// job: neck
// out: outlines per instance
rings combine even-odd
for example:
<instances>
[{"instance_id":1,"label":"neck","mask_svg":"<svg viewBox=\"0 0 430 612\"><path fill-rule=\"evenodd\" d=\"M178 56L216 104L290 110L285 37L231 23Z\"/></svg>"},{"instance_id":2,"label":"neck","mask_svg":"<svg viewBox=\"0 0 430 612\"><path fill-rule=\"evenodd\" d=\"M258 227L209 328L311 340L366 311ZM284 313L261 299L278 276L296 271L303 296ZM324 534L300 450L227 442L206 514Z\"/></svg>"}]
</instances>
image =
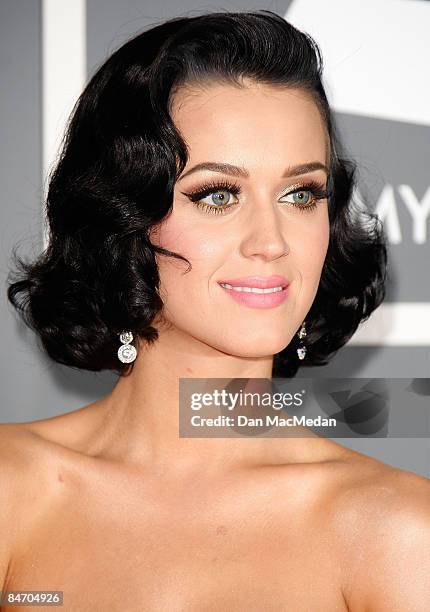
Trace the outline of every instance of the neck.
<instances>
[{"instance_id":1,"label":"neck","mask_svg":"<svg viewBox=\"0 0 430 612\"><path fill-rule=\"evenodd\" d=\"M239 357L223 353L173 328L169 330L160 331L158 339L151 345L141 345L137 347L138 355L131 374L120 378L112 392L103 401L102 423L98 427L99 444L112 456L143 465L158 473L207 473L212 470L222 472L233 467L269 464L280 447L285 454L286 441L268 438L189 438L179 438L179 378L271 378L273 356L257 358ZM304 439L287 440L291 453L299 445L303 445Z\"/></svg>"}]
</instances>

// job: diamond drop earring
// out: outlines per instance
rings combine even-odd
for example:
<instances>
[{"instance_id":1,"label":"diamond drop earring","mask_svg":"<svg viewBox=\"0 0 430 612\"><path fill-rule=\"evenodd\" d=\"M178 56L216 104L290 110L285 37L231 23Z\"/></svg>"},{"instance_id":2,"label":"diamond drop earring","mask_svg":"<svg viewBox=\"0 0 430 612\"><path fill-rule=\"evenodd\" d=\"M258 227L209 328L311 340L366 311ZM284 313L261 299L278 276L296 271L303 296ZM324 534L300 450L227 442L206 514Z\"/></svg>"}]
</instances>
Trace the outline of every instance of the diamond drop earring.
<instances>
[{"instance_id":1,"label":"diamond drop earring","mask_svg":"<svg viewBox=\"0 0 430 612\"><path fill-rule=\"evenodd\" d=\"M136 348L130 344L133 339L133 335L131 331L124 331L118 335L122 344L118 350L118 357L121 362L125 363L129 363L135 360L137 355Z\"/></svg>"},{"instance_id":2,"label":"diamond drop earring","mask_svg":"<svg viewBox=\"0 0 430 612\"><path fill-rule=\"evenodd\" d=\"M297 353L300 360L302 360L305 358L307 350L302 340L302 338L306 337L307 333L306 331L305 322L303 322L301 327L298 333L297 334L300 339L300 344L298 348L297 349Z\"/></svg>"}]
</instances>

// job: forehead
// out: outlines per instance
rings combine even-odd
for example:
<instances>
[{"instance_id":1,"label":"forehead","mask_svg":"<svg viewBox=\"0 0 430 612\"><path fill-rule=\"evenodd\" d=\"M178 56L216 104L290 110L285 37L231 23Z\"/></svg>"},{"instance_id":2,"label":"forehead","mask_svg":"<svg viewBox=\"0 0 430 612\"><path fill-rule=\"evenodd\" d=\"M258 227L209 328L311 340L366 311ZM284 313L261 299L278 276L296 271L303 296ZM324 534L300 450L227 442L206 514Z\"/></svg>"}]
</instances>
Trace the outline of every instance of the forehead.
<instances>
[{"instance_id":1,"label":"forehead","mask_svg":"<svg viewBox=\"0 0 430 612\"><path fill-rule=\"evenodd\" d=\"M328 135L318 107L308 92L300 89L252 83L248 81L240 87L222 83L214 83L203 86L183 87L172 96L171 112L173 120L189 147L190 163L202 158L229 161L242 161L244 165L262 162L266 159L272 164L275 157L284 168L286 162L291 164L317 160L328 164Z\"/></svg>"}]
</instances>

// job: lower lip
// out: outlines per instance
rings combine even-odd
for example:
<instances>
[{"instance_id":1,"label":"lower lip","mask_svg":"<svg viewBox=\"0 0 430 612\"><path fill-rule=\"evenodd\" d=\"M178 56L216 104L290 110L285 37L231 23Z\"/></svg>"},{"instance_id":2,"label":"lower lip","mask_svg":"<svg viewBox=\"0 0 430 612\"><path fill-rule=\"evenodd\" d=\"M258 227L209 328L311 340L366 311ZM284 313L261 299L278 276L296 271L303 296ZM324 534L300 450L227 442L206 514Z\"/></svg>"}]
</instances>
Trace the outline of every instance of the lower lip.
<instances>
[{"instance_id":1,"label":"lower lip","mask_svg":"<svg viewBox=\"0 0 430 612\"><path fill-rule=\"evenodd\" d=\"M237 291L223 287L219 286L236 301L244 305L254 308L272 308L278 306L286 300L288 292L288 286L281 291L269 293L258 293Z\"/></svg>"}]
</instances>

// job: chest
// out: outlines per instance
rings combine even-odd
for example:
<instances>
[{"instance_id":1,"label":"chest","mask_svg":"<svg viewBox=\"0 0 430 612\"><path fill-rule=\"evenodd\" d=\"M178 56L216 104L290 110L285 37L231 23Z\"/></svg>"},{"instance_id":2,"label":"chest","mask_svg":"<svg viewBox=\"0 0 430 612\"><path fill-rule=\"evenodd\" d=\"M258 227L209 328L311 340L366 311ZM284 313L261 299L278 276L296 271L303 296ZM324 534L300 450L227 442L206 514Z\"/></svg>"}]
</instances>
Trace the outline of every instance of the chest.
<instances>
[{"instance_id":1,"label":"chest","mask_svg":"<svg viewBox=\"0 0 430 612\"><path fill-rule=\"evenodd\" d=\"M252 534L232 524L221 523L213 528L175 523L172 516L172 526L148 525L138 531L131 531L124 526L105 525L97 521L85 527L77 522L52 524L33 537L26 552L17 559L12 583L8 590L63 590L64 610L93 611L97 610L160 611L184 612L238 610L291 610L298 611L317 610L326 611L345 610L339 586L336 558L307 537L303 528L302 538L268 535L263 526Z\"/></svg>"},{"instance_id":2,"label":"chest","mask_svg":"<svg viewBox=\"0 0 430 612\"><path fill-rule=\"evenodd\" d=\"M258 611L347 611L341 592L341 571L336 541L324 516L323 507L306 496L279 495L279 487L261 483L246 487L244 482L227 488L196 490L194 495L178 497L153 486L136 493L137 486L119 490L117 482L102 486L80 479L78 487L70 483L54 495L29 517L22 538L14 553L5 590L63 590L63 610L90 611L165 612Z\"/></svg>"}]
</instances>

